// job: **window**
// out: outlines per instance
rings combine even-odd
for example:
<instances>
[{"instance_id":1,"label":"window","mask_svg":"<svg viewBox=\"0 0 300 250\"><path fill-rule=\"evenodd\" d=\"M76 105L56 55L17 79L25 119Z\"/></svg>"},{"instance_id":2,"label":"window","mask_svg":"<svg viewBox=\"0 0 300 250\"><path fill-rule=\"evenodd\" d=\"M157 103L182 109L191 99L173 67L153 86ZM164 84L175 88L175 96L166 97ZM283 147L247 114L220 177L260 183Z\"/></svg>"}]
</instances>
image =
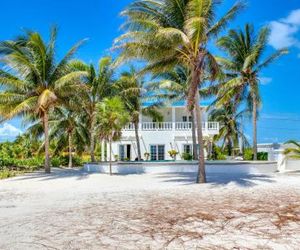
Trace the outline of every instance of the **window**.
<instances>
[{"instance_id":1,"label":"window","mask_svg":"<svg viewBox=\"0 0 300 250\"><path fill-rule=\"evenodd\" d=\"M182 118L183 122L187 122L187 116L183 116Z\"/></svg>"},{"instance_id":2,"label":"window","mask_svg":"<svg viewBox=\"0 0 300 250\"><path fill-rule=\"evenodd\" d=\"M164 160L165 160L165 145L150 145L150 149L151 161Z\"/></svg>"}]
</instances>

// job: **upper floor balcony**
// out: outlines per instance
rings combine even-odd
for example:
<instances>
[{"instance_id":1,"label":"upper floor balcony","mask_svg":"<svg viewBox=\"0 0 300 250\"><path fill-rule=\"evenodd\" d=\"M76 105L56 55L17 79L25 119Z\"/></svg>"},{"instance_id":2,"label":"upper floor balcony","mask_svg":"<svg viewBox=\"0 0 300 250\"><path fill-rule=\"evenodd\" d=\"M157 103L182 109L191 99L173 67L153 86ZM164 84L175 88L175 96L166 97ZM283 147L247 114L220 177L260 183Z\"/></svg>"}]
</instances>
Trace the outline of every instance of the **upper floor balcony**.
<instances>
[{"instance_id":1,"label":"upper floor balcony","mask_svg":"<svg viewBox=\"0 0 300 250\"><path fill-rule=\"evenodd\" d=\"M192 127L192 123L190 122L143 122L139 124L139 130L142 131L191 131ZM217 122L204 122L203 121L202 126L203 131L205 131L211 134L212 133L214 134L219 132L219 123ZM135 128L133 123L131 123L124 127L124 131L134 131Z\"/></svg>"}]
</instances>

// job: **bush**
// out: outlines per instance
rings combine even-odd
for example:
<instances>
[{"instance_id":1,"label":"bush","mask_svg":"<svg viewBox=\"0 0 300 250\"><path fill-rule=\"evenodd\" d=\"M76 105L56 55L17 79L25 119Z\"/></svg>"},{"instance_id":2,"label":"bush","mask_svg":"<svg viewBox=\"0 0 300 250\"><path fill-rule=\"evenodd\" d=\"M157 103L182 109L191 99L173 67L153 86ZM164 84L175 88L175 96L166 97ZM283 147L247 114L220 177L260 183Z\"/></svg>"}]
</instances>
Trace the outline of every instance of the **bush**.
<instances>
[{"instance_id":1,"label":"bush","mask_svg":"<svg viewBox=\"0 0 300 250\"><path fill-rule=\"evenodd\" d=\"M254 157L253 150L249 148L244 150L244 160L251 161L255 158ZM268 153L266 152L258 152L257 156L257 160L260 161L267 161L268 159Z\"/></svg>"},{"instance_id":2,"label":"bush","mask_svg":"<svg viewBox=\"0 0 300 250\"><path fill-rule=\"evenodd\" d=\"M68 166L69 161L69 157L67 155L65 156L60 156L54 157L51 159L51 163L52 167L64 167ZM83 162L80 157L76 156L73 156L72 161L73 159L73 166L78 167L82 166L83 164Z\"/></svg>"},{"instance_id":3,"label":"bush","mask_svg":"<svg viewBox=\"0 0 300 250\"><path fill-rule=\"evenodd\" d=\"M11 171L8 169L2 169L4 170L0 170L0 179L4 179L8 178L13 177L17 174L16 173L15 171Z\"/></svg>"},{"instance_id":4,"label":"bush","mask_svg":"<svg viewBox=\"0 0 300 250\"><path fill-rule=\"evenodd\" d=\"M258 153L257 157L259 161L267 161L268 159L268 153L266 152L258 152Z\"/></svg>"},{"instance_id":5,"label":"bush","mask_svg":"<svg viewBox=\"0 0 300 250\"><path fill-rule=\"evenodd\" d=\"M253 159L253 150L250 148L248 148L244 150L244 155L243 156L244 160L248 161L252 161Z\"/></svg>"},{"instance_id":6,"label":"bush","mask_svg":"<svg viewBox=\"0 0 300 250\"><path fill-rule=\"evenodd\" d=\"M222 151L221 147L214 145L213 146L211 160L226 160L226 156L224 152Z\"/></svg>"},{"instance_id":7,"label":"bush","mask_svg":"<svg viewBox=\"0 0 300 250\"><path fill-rule=\"evenodd\" d=\"M187 161L189 161L193 160L193 156L189 153L182 153L182 157L181 155L182 159L183 159Z\"/></svg>"}]
</instances>

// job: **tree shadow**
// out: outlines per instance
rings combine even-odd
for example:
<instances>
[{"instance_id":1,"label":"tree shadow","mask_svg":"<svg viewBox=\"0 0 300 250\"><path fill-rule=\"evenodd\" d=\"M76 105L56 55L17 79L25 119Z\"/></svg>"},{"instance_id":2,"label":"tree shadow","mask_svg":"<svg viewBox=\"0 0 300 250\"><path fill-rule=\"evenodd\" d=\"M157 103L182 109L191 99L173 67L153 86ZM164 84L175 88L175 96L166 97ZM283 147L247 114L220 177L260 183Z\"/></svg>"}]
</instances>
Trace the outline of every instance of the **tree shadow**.
<instances>
[{"instance_id":1,"label":"tree shadow","mask_svg":"<svg viewBox=\"0 0 300 250\"><path fill-rule=\"evenodd\" d=\"M82 168L64 169L66 168L52 168L51 172L52 173L48 174L43 171L38 171L30 173L10 179L12 181L28 180L33 179L40 179L40 181L44 181L58 179L71 178L75 178L78 180L83 180L89 178L89 176L93 173L89 173L85 172Z\"/></svg>"},{"instance_id":2,"label":"tree shadow","mask_svg":"<svg viewBox=\"0 0 300 250\"><path fill-rule=\"evenodd\" d=\"M261 174L239 173L207 173L207 183L216 186L222 185L226 185L232 183L244 187L251 187L256 185L260 182L273 183L275 182L271 175L265 174ZM178 183L182 185L191 185L196 183L197 176L197 172L189 172L184 173L180 172L176 172L172 173L166 173L156 174L156 178L161 178L163 182L171 182Z\"/></svg>"}]
</instances>

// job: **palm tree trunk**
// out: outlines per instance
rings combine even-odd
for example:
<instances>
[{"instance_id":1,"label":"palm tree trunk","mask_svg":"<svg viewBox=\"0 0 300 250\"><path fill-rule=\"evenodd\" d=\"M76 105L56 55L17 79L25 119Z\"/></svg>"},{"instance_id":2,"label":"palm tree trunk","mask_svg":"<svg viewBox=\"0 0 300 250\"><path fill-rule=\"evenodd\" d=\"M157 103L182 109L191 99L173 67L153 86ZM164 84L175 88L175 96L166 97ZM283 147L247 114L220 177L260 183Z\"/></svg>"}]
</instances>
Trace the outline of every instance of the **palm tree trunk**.
<instances>
[{"instance_id":1,"label":"palm tree trunk","mask_svg":"<svg viewBox=\"0 0 300 250\"><path fill-rule=\"evenodd\" d=\"M135 134L137 146L138 160L139 161L141 161L141 151L140 142L138 130L139 128L139 123L137 122L134 123Z\"/></svg>"},{"instance_id":2,"label":"palm tree trunk","mask_svg":"<svg viewBox=\"0 0 300 250\"><path fill-rule=\"evenodd\" d=\"M44 132L45 140L45 163L44 165L46 174L47 173L51 173L50 159L49 150L49 126L48 113L46 112L44 112L43 117Z\"/></svg>"},{"instance_id":3,"label":"palm tree trunk","mask_svg":"<svg viewBox=\"0 0 300 250\"><path fill-rule=\"evenodd\" d=\"M112 174L112 140L113 139L109 138L109 150L110 148L109 152L110 150L109 159L109 172L111 176Z\"/></svg>"},{"instance_id":4,"label":"palm tree trunk","mask_svg":"<svg viewBox=\"0 0 300 250\"><path fill-rule=\"evenodd\" d=\"M257 95L253 94L253 160L257 161L257 105L256 96Z\"/></svg>"},{"instance_id":5,"label":"palm tree trunk","mask_svg":"<svg viewBox=\"0 0 300 250\"><path fill-rule=\"evenodd\" d=\"M197 91L195 98L195 101L197 126L197 132L199 149L198 153L199 165L197 180L197 183L206 183L206 172L205 165L204 146L203 136L202 125L202 115L200 105L200 98L198 90Z\"/></svg>"},{"instance_id":6,"label":"palm tree trunk","mask_svg":"<svg viewBox=\"0 0 300 250\"><path fill-rule=\"evenodd\" d=\"M72 150L72 133L70 132L69 131L68 136L69 152L69 160L68 167L71 168L73 167Z\"/></svg>"},{"instance_id":7,"label":"palm tree trunk","mask_svg":"<svg viewBox=\"0 0 300 250\"><path fill-rule=\"evenodd\" d=\"M90 135L90 154L91 162L95 162L96 161L95 158L95 136L94 131L95 123L94 119L95 121L95 115L93 114L91 118Z\"/></svg>"},{"instance_id":8,"label":"palm tree trunk","mask_svg":"<svg viewBox=\"0 0 300 250\"><path fill-rule=\"evenodd\" d=\"M196 160L198 159L197 147L196 134L195 118L195 109L191 111L192 123L192 133L193 149L193 159Z\"/></svg>"}]
</instances>

